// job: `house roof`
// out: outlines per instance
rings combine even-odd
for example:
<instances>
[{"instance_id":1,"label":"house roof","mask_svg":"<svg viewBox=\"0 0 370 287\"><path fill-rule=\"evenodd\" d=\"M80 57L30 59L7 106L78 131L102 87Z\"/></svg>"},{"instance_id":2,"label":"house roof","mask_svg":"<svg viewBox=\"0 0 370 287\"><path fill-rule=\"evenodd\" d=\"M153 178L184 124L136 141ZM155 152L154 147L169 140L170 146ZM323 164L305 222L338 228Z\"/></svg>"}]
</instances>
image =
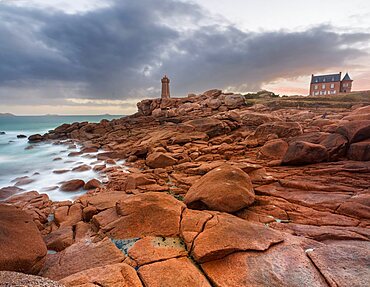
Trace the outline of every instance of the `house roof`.
<instances>
[{"instance_id":1,"label":"house roof","mask_svg":"<svg viewBox=\"0 0 370 287\"><path fill-rule=\"evenodd\" d=\"M324 75L314 76L313 74L312 78L311 83L321 83L332 82L336 82L340 81L341 75L341 73L337 73L339 74L334 74Z\"/></svg>"},{"instance_id":2,"label":"house roof","mask_svg":"<svg viewBox=\"0 0 370 287\"><path fill-rule=\"evenodd\" d=\"M352 81L352 80L347 72L342 81Z\"/></svg>"}]
</instances>

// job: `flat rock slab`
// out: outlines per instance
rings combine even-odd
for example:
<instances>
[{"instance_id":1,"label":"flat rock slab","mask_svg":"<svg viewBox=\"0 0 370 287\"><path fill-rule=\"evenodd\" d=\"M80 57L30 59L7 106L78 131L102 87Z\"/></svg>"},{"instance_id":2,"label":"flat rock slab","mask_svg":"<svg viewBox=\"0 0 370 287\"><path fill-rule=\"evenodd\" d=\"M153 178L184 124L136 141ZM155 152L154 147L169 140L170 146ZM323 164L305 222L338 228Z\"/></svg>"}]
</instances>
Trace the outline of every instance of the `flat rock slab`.
<instances>
[{"instance_id":1,"label":"flat rock slab","mask_svg":"<svg viewBox=\"0 0 370 287\"><path fill-rule=\"evenodd\" d=\"M207 262L202 265L203 270L214 286L223 287L263 287L267 286L272 287L295 287L299 286L322 287L327 287L325 280L305 254L304 250L299 245L289 244L279 244L263 252L237 252L219 260Z\"/></svg>"},{"instance_id":2,"label":"flat rock slab","mask_svg":"<svg viewBox=\"0 0 370 287\"><path fill-rule=\"evenodd\" d=\"M53 281L49 279L37 276L32 275L28 275L21 273L5 271L0 271L0 286L6 287L9 286L21 286L44 287L65 287L63 284Z\"/></svg>"},{"instance_id":3,"label":"flat rock slab","mask_svg":"<svg viewBox=\"0 0 370 287\"><path fill-rule=\"evenodd\" d=\"M38 229L31 216L25 212L13 206L5 205L0 205L0 270L15 271L24 273L37 274L40 270L47 254L47 248Z\"/></svg>"},{"instance_id":4,"label":"flat rock slab","mask_svg":"<svg viewBox=\"0 0 370 287\"><path fill-rule=\"evenodd\" d=\"M59 280L63 278L87 269L123 262L125 257L121 251L107 238L97 243L92 243L90 239L81 240L60 252L55 254L48 255L46 262L40 273L43 276L55 280Z\"/></svg>"},{"instance_id":5,"label":"flat rock slab","mask_svg":"<svg viewBox=\"0 0 370 287\"><path fill-rule=\"evenodd\" d=\"M114 287L142 287L141 282L134 268L124 263L120 263L118 264L108 265L101 267L94 268L82 271L78 273L72 275L65 278L60 281L62 283L66 286L81 287L95 286Z\"/></svg>"},{"instance_id":6,"label":"flat rock slab","mask_svg":"<svg viewBox=\"0 0 370 287\"><path fill-rule=\"evenodd\" d=\"M187 252L183 243L180 238L164 237L145 237L134 244L132 248L129 249L128 253L131 258L140 266L146 264L158 261L171 258L187 256Z\"/></svg>"},{"instance_id":7,"label":"flat rock slab","mask_svg":"<svg viewBox=\"0 0 370 287\"><path fill-rule=\"evenodd\" d=\"M341 286L362 287L369 286L370 278L370 242L362 242L361 246L357 245L339 243L331 244L315 249L307 253L316 266L320 271L331 286Z\"/></svg>"},{"instance_id":8,"label":"flat rock slab","mask_svg":"<svg viewBox=\"0 0 370 287\"><path fill-rule=\"evenodd\" d=\"M101 226L101 230L110 237L116 239L120 239L133 238L147 236L162 236L167 237L179 235L181 212L185 209L185 205L170 195L165 193L155 192L149 192L132 196L124 200L118 201L116 208L118 219L104 226Z\"/></svg>"},{"instance_id":9,"label":"flat rock slab","mask_svg":"<svg viewBox=\"0 0 370 287\"><path fill-rule=\"evenodd\" d=\"M205 224L204 229L195 239L193 243L192 255L197 262L201 263L222 258L229 254L238 251L252 250L261 251L267 250L272 245L283 241L284 237L281 233L269 228L263 224L250 222L228 214L219 213L215 215Z\"/></svg>"},{"instance_id":10,"label":"flat rock slab","mask_svg":"<svg viewBox=\"0 0 370 287\"><path fill-rule=\"evenodd\" d=\"M201 272L191 261L191 260L185 257L180 258L176 258L154 263L150 264L140 267L138 272L141 279L145 286L156 287L174 287L172 286L181 287L209 287L211 286L205 276Z\"/></svg>"}]
</instances>

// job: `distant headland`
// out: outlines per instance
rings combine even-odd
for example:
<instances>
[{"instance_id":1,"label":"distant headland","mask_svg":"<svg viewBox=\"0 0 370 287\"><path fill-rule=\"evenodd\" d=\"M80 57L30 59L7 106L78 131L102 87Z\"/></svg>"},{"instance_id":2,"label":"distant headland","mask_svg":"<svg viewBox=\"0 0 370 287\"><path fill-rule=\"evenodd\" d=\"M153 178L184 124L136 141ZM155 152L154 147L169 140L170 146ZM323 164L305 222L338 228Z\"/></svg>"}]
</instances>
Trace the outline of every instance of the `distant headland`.
<instances>
[{"instance_id":1,"label":"distant headland","mask_svg":"<svg viewBox=\"0 0 370 287\"><path fill-rule=\"evenodd\" d=\"M0 116L3 117L15 117L16 115L9 113L0 113Z\"/></svg>"}]
</instances>

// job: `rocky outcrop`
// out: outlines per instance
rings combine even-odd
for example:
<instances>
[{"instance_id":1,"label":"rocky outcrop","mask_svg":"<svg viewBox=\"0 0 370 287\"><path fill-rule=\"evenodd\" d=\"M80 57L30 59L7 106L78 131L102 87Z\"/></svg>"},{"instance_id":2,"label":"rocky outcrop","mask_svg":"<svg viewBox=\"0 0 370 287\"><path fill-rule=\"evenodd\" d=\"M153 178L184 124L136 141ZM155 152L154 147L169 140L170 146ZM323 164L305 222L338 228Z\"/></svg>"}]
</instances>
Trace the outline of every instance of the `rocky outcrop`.
<instances>
[{"instance_id":1,"label":"rocky outcrop","mask_svg":"<svg viewBox=\"0 0 370 287\"><path fill-rule=\"evenodd\" d=\"M254 193L252 184L248 174L238 168L226 164L218 167L205 175L195 183L192 186L186 194L184 201L189 208L198 209L205 209L229 212L235 212L252 204L254 200Z\"/></svg>"},{"instance_id":2,"label":"rocky outcrop","mask_svg":"<svg viewBox=\"0 0 370 287\"><path fill-rule=\"evenodd\" d=\"M183 98L145 100L138 104L139 113L111 121L104 120L99 123L76 123L63 125L36 139L51 140L75 149L69 155L96 158L92 172L97 172L105 179L100 182L93 180L73 188L89 190L74 201L53 202L44 194L14 190L13 186L0 192L6 203L22 209L37 226L50 252L40 274L61 281L67 286L289 286L367 286L367 266L370 214L368 142L369 107L353 106L353 102L333 103L331 97L322 101L315 97L279 97L267 92L243 95L212 90ZM75 172L90 169L81 163L75 165ZM13 182L25 182L30 178L22 177ZM9 251L4 258L12 259L13 253Z\"/></svg>"}]
</instances>

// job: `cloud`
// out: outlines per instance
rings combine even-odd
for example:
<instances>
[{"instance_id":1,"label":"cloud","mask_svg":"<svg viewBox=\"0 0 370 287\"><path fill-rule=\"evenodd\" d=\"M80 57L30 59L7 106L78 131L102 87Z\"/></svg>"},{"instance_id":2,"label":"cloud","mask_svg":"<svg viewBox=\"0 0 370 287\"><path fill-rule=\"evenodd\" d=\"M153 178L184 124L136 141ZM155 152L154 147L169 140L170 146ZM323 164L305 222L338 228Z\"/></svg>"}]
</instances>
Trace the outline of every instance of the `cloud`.
<instances>
[{"instance_id":1,"label":"cloud","mask_svg":"<svg viewBox=\"0 0 370 287\"><path fill-rule=\"evenodd\" d=\"M165 73L171 77L172 92L179 96L216 87L221 88L231 87L235 90L246 91L258 89L261 85L283 78L309 74L334 67L350 65L353 60L367 55L364 46L369 45L370 33L339 33L330 26L313 27L301 32L276 31L259 33L242 31L225 20L210 16L195 3L171 0L141 1L117 0L106 6L81 12L69 13L57 10L16 6L0 2L0 104L26 104L61 103L73 105L78 103L69 99L90 99L89 105L101 100L113 101L159 96L160 78Z\"/></svg>"}]
</instances>

